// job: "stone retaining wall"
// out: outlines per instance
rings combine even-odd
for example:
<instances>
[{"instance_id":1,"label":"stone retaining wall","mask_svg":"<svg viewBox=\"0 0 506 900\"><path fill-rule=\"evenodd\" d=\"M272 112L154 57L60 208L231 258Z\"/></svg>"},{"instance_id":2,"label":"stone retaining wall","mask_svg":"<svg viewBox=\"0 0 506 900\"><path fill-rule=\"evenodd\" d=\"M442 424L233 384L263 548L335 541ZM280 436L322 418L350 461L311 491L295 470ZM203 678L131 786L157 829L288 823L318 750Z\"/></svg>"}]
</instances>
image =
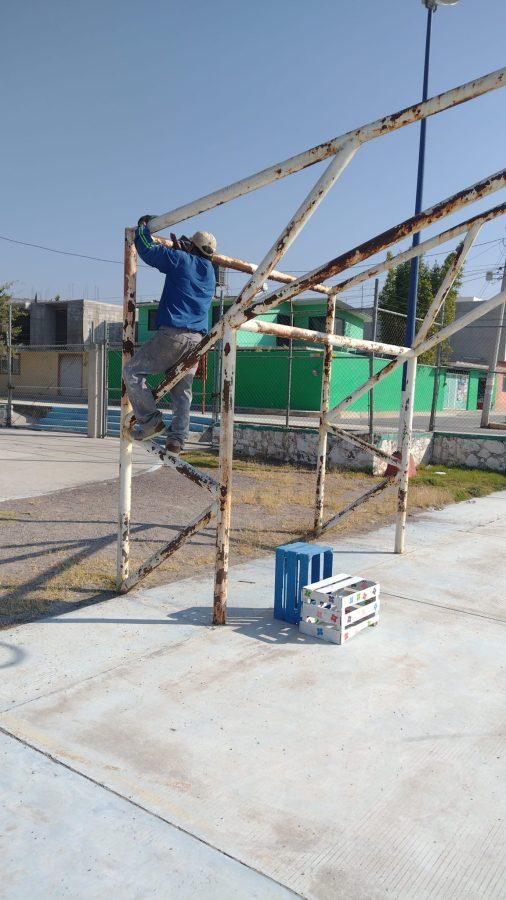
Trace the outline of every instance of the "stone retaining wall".
<instances>
[{"instance_id":1,"label":"stone retaining wall","mask_svg":"<svg viewBox=\"0 0 506 900\"><path fill-rule=\"evenodd\" d=\"M432 462L452 466L461 466L502 472L506 472L506 436L484 435L467 435L436 433L434 439L432 457Z\"/></svg>"},{"instance_id":2,"label":"stone retaining wall","mask_svg":"<svg viewBox=\"0 0 506 900\"><path fill-rule=\"evenodd\" d=\"M485 469L506 472L506 437L480 434L474 435L415 433L413 445L413 455L416 463L431 463ZM293 428L289 430L276 426L239 424L234 427L234 448L237 453L248 457L311 466L315 466L318 431L312 428ZM333 435L328 436L328 468L348 467L382 475L387 465L383 461ZM392 433L376 434L373 443L390 454L397 448L397 435Z\"/></svg>"},{"instance_id":3,"label":"stone retaining wall","mask_svg":"<svg viewBox=\"0 0 506 900\"><path fill-rule=\"evenodd\" d=\"M274 426L249 425L237 424L234 429L234 450L246 457L315 466L318 434L317 429L295 428L288 430ZM386 467L386 463L357 447L333 435L328 436L328 468L347 467L382 474ZM429 461L432 435L419 435L414 442L413 454L417 463ZM397 448L397 436L393 434L375 435L374 443L389 453Z\"/></svg>"}]
</instances>

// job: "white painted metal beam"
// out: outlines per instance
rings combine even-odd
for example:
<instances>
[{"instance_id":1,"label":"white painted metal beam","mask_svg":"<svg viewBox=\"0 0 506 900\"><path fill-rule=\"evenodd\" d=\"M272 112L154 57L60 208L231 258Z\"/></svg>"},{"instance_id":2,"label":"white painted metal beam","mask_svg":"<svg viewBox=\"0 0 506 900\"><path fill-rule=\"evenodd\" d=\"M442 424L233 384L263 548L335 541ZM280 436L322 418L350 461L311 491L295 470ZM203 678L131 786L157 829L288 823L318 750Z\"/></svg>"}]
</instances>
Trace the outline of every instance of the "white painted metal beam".
<instances>
[{"instance_id":1,"label":"white painted metal beam","mask_svg":"<svg viewBox=\"0 0 506 900\"><path fill-rule=\"evenodd\" d=\"M338 152L346 141L353 139L361 143L371 140L502 87L506 84L506 67L478 78L397 112L376 120L321 144L216 191L155 218L150 224L151 231L155 233L236 198L256 190L268 184L322 161Z\"/></svg>"}]
</instances>

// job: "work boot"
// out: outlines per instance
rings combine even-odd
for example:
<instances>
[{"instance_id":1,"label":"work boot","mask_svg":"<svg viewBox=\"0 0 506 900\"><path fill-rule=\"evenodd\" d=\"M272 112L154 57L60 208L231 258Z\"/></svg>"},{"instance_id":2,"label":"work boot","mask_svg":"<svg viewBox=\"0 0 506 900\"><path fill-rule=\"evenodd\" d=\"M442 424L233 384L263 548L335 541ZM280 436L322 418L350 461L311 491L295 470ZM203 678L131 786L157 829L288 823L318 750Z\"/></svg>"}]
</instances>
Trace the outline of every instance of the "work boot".
<instances>
[{"instance_id":1,"label":"work boot","mask_svg":"<svg viewBox=\"0 0 506 900\"><path fill-rule=\"evenodd\" d=\"M179 455L182 449L182 444L173 436L169 435L166 441L165 447L167 452L175 455Z\"/></svg>"},{"instance_id":2,"label":"work boot","mask_svg":"<svg viewBox=\"0 0 506 900\"><path fill-rule=\"evenodd\" d=\"M132 435L134 440L139 441L145 441L151 439L165 431L165 426L162 420L156 420L145 425L140 425L134 430Z\"/></svg>"}]
</instances>

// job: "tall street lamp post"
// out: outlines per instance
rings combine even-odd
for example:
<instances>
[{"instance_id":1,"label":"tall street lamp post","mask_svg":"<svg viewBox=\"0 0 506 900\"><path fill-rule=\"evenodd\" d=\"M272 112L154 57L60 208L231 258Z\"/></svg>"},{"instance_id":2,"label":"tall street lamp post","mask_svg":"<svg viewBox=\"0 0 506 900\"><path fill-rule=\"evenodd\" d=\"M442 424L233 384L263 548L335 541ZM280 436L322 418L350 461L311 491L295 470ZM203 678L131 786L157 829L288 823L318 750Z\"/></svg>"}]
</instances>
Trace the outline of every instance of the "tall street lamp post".
<instances>
[{"instance_id":1,"label":"tall street lamp post","mask_svg":"<svg viewBox=\"0 0 506 900\"><path fill-rule=\"evenodd\" d=\"M410 273L406 331L406 346L411 346L414 339L416 327L417 297L419 265L419 256L412 258ZM422 0L423 5L427 8L427 20L422 101L428 100L428 88L432 23L432 18L439 5L456 5L460 0ZM419 214L422 209L425 157L426 135L426 118L420 122L420 136L416 196L415 205L415 215ZM412 247L418 246L420 242L420 234L416 232L413 236ZM403 386L405 382L406 368L404 365Z\"/></svg>"}]
</instances>

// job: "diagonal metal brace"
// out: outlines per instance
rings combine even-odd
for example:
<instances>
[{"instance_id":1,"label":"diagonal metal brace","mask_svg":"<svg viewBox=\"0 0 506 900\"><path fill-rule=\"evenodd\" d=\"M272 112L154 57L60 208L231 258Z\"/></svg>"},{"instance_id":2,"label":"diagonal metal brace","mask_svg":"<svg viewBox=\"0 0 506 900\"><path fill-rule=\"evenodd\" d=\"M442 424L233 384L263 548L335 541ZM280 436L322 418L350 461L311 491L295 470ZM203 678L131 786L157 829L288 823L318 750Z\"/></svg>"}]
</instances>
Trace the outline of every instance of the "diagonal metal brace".
<instances>
[{"instance_id":1,"label":"diagonal metal brace","mask_svg":"<svg viewBox=\"0 0 506 900\"><path fill-rule=\"evenodd\" d=\"M344 440L359 447L365 451L377 456L382 459L398 467L399 463L398 459L358 436L337 426L333 423L325 420L325 424L327 429Z\"/></svg>"},{"instance_id":2,"label":"diagonal metal brace","mask_svg":"<svg viewBox=\"0 0 506 900\"><path fill-rule=\"evenodd\" d=\"M186 526L164 547L150 556L146 561L125 580L121 586L121 592L125 593L163 562L167 557L171 555L194 534L205 527L216 514L217 508L216 502L214 502L196 517Z\"/></svg>"},{"instance_id":3,"label":"diagonal metal brace","mask_svg":"<svg viewBox=\"0 0 506 900\"><path fill-rule=\"evenodd\" d=\"M163 464L174 469L180 474L184 476L197 485L205 488L213 494L217 493L218 487L218 483L208 475L201 472L189 463L177 456L169 452L153 440L144 442L146 450L158 457Z\"/></svg>"},{"instance_id":4,"label":"diagonal metal brace","mask_svg":"<svg viewBox=\"0 0 506 900\"><path fill-rule=\"evenodd\" d=\"M352 513L358 507L394 483L394 478L389 477L383 480L341 510L324 523L321 527L316 530L316 534L320 534L324 531L334 526L337 522L342 520ZM395 463L399 464L398 459Z\"/></svg>"}]
</instances>

